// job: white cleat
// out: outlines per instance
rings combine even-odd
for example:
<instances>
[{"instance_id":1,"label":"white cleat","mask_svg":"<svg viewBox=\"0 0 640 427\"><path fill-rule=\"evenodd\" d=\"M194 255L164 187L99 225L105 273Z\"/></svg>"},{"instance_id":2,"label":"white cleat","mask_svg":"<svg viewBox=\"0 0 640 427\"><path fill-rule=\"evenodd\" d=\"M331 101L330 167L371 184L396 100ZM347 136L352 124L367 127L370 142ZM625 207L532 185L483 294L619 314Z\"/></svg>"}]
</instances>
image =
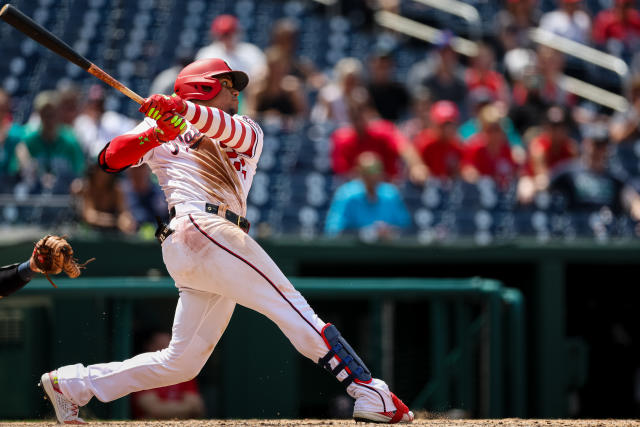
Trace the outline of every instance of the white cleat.
<instances>
[{"instance_id":1,"label":"white cleat","mask_svg":"<svg viewBox=\"0 0 640 427\"><path fill-rule=\"evenodd\" d=\"M390 393L394 405L396 409L395 411L380 412L376 412L354 409L353 417L356 422L368 422L388 424L392 424L399 423L403 424L408 423L412 423L414 419L414 415L403 402L392 393Z\"/></svg>"},{"instance_id":2,"label":"white cleat","mask_svg":"<svg viewBox=\"0 0 640 427\"><path fill-rule=\"evenodd\" d=\"M353 417L356 422L368 422L389 424L402 423L412 423L414 419L414 415L402 401L390 391L385 382L374 378L367 382L363 382L356 379L347 389L350 395L356 399L354 406Z\"/></svg>"},{"instance_id":3,"label":"white cleat","mask_svg":"<svg viewBox=\"0 0 640 427\"><path fill-rule=\"evenodd\" d=\"M39 385L42 386L48 398L53 405L58 423L61 424L82 425L87 424L84 420L78 417L79 407L64 396L60 390L57 383L57 375L55 371L42 374Z\"/></svg>"}]
</instances>

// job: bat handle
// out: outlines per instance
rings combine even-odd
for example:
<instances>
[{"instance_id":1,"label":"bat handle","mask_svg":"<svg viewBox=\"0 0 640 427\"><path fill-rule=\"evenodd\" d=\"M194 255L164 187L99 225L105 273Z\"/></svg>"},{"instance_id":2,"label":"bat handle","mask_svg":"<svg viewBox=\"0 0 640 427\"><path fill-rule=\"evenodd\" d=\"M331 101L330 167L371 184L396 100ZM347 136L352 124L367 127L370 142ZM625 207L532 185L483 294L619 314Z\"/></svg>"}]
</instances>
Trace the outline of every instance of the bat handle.
<instances>
[{"instance_id":1,"label":"bat handle","mask_svg":"<svg viewBox=\"0 0 640 427\"><path fill-rule=\"evenodd\" d=\"M131 99L139 104L144 103L145 99L112 77L95 64L91 64L91 65L87 71L102 81L118 90L125 95Z\"/></svg>"}]
</instances>

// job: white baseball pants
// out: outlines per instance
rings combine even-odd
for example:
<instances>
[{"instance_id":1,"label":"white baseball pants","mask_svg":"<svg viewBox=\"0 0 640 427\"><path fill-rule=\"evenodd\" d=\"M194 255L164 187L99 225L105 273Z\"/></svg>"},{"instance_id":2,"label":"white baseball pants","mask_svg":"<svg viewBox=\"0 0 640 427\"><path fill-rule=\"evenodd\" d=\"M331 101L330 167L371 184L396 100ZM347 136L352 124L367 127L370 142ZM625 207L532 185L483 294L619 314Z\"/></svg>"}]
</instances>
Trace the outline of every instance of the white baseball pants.
<instances>
[{"instance_id":1,"label":"white baseball pants","mask_svg":"<svg viewBox=\"0 0 640 427\"><path fill-rule=\"evenodd\" d=\"M210 356L229 322L236 303L261 313L274 321L299 352L316 363L328 350L319 332L325 324L313 311L307 302L293 286L262 248L249 236L237 227L221 217L201 212L194 212L173 219L170 225L175 231L162 245L164 262L180 293L174 320L171 343L167 349L151 353L144 353L124 361L83 366L79 364L58 368L59 386L64 395L76 404L83 406L94 396L105 403L134 392L183 382L196 376Z\"/></svg>"}]
</instances>

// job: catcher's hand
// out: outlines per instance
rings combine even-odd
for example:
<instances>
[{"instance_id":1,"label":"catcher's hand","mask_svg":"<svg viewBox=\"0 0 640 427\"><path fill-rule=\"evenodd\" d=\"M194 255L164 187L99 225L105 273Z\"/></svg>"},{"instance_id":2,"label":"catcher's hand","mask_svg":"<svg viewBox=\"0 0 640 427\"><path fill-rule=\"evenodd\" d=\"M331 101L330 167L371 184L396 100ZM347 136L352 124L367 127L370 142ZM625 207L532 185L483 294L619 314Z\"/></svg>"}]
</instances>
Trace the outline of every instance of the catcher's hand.
<instances>
[{"instance_id":1,"label":"catcher's hand","mask_svg":"<svg viewBox=\"0 0 640 427\"><path fill-rule=\"evenodd\" d=\"M47 235L35 244L34 250L32 256L32 261L40 272L44 273L54 287L56 287L49 277L49 274L55 275L63 271L70 277L74 278L78 277L81 273L80 269L87 263L80 265L73 257L74 252L71 246L63 237L52 235Z\"/></svg>"}]
</instances>

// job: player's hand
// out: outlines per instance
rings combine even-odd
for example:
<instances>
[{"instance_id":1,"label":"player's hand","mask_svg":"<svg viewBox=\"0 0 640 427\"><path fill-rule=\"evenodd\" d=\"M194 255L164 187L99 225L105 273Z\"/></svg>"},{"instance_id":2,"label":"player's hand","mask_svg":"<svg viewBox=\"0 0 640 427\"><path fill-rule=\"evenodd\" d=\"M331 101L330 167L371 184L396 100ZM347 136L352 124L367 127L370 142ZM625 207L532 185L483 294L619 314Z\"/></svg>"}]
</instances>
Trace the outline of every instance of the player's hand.
<instances>
[{"instance_id":1,"label":"player's hand","mask_svg":"<svg viewBox=\"0 0 640 427\"><path fill-rule=\"evenodd\" d=\"M185 131L187 127L186 120L179 115L171 112L168 112L156 119L156 126L155 130L158 140L164 143L172 140Z\"/></svg>"},{"instance_id":2,"label":"player's hand","mask_svg":"<svg viewBox=\"0 0 640 427\"><path fill-rule=\"evenodd\" d=\"M145 100L145 101L138 110L143 113L148 117L157 120L166 113L171 112L182 114L186 109L186 103L181 98L174 94L174 95L170 97L162 94L154 94Z\"/></svg>"}]
</instances>

